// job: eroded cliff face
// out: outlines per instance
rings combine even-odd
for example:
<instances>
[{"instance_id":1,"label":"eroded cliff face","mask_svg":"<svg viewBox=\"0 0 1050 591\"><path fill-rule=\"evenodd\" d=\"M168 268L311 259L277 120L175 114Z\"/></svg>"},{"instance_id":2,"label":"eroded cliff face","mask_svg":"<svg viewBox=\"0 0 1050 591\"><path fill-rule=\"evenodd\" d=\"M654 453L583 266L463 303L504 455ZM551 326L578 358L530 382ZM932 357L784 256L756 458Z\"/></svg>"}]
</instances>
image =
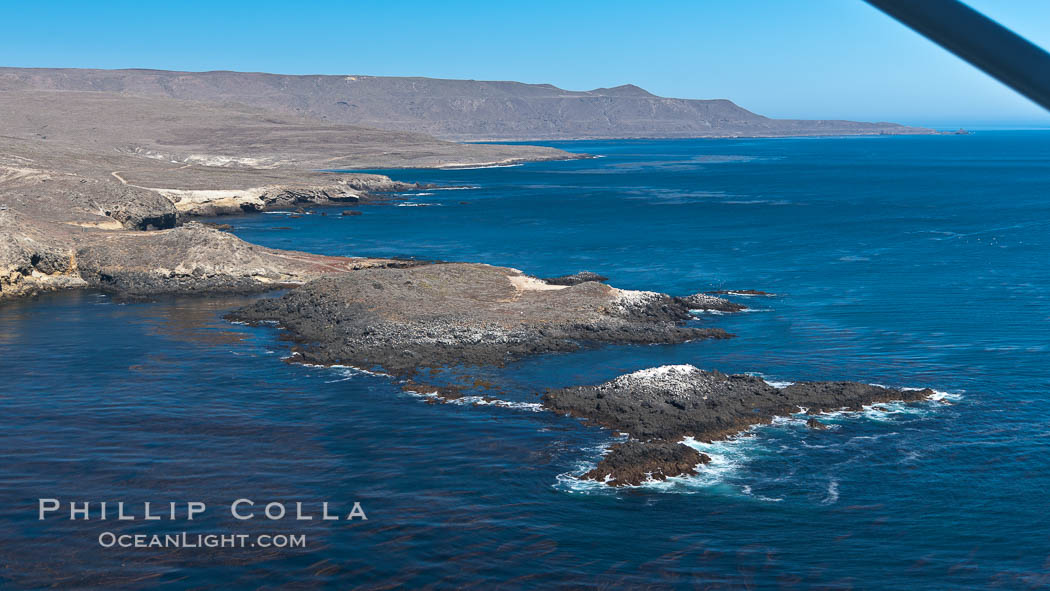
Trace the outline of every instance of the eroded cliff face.
<instances>
[{"instance_id":1,"label":"eroded cliff face","mask_svg":"<svg viewBox=\"0 0 1050 591\"><path fill-rule=\"evenodd\" d=\"M402 266L415 263L388 259L333 257L302 252L271 249L246 242L229 233L194 223L190 223L173 229L154 232L116 232L96 236L76 247L75 256L78 274L90 286L131 296L143 296L166 293L213 293L257 291L301 284L324 275L375 267Z\"/></svg>"},{"instance_id":2,"label":"eroded cliff face","mask_svg":"<svg viewBox=\"0 0 1050 591\"><path fill-rule=\"evenodd\" d=\"M0 298L20 297L60 289L91 287L128 296L144 296L174 293L220 293L257 291L297 285L325 275L375 267L407 266L417 263L401 260L326 256L302 252L277 250L250 244L229 233L194 223L166 230L140 231L90 229L33 237L33 232L11 226L9 212L0 211Z\"/></svg>"},{"instance_id":3,"label":"eroded cliff face","mask_svg":"<svg viewBox=\"0 0 1050 591\"><path fill-rule=\"evenodd\" d=\"M210 167L175 167L120 154L81 152L60 144L53 147L41 142L11 142L18 152L0 151L0 299L25 296L44 291L90 286L130 294L251 290L305 281L322 274L369 266L363 259L344 259L254 247L231 235L191 223L195 216L253 212L266 209L367 201L379 198L378 193L408 190L416 185L397 182L383 175L225 169Z\"/></svg>"},{"instance_id":4,"label":"eroded cliff face","mask_svg":"<svg viewBox=\"0 0 1050 591\"><path fill-rule=\"evenodd\" d=\"M71 249L18 227L14 216L10 211L0 210L0 299L28 296L44 291L69 288L84 287L88 284L79 276L75 255Z\"/></svg>"}]
</instances>

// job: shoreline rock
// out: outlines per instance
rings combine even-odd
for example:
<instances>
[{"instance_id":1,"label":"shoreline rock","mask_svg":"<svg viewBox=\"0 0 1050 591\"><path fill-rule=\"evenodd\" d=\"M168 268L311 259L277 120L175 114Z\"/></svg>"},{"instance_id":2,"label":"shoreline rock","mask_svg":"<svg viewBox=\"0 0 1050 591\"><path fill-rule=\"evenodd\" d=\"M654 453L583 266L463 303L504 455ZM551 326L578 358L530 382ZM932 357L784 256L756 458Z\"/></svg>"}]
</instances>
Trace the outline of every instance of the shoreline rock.
<instances>
[{"instance_id":1,"label":"shoreline rock","mask_svg":"<svg viewBox=\"0 0 1050 591\"><path fill-rule=\"evenodd\" d=\"M666 294L620 290L594 281L570 286L552 285L514 269L467 263L441 263L402 269L369 269L318 279L280 297L263 300L229 314L227 318L246 322L277 321L299 343L297 360L323 365L344 364L365 368L381 367L393 375L411 376L424 367L499 365L530 355L577 350L586 343L670 344L705 338L727 338L732 336L720 329L690 327L688 309Z\"/></svg>"}]
</instances>

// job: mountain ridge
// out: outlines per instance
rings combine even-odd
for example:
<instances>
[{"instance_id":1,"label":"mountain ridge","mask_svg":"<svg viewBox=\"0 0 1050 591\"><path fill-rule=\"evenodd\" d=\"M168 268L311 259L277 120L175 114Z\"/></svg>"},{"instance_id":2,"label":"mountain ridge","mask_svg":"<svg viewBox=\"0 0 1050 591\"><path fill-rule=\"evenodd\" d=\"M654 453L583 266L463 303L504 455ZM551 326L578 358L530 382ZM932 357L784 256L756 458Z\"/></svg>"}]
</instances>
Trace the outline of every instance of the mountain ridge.
<instances>
[{"instance_id":1,"label":"mountain ridge","mask_svg":"<svg viewBox=\"0 0 1050 591\"><path fill-rule=\"evenodd\" d=\"M749 111L727 99L683 99L660 97L632 84L584 91L565 90L552 85L515 82L356 75L292 75L229 71L187 72L147 69L104 70L80 69L0 68L0 90L92 91L205 102L236 103L337 123L394 131L422 133L450 141L511 141L580 139L761 137L905 134L932 134L933 130L882 122L773 119Z\"/></svg>"}]
</instances>

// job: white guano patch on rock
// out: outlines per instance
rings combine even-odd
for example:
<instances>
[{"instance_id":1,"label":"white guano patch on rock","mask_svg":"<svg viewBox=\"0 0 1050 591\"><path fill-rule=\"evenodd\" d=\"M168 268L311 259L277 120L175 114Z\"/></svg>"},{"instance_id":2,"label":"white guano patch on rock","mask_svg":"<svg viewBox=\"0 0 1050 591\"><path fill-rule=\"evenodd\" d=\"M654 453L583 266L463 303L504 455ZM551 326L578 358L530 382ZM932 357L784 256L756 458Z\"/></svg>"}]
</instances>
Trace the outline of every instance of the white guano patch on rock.
<instances>
[{"instance_id":1,"label":"white guano patch on rock","mask_svg":"<svg viewBox=\"0 0 1050 591\"><path fill-rule=\"evenodd\" d=\"M662 294L650 291L628 290L613 288L613 304L622 311L626 313L643 307L662 297Z\"/></svg>"},{"instance_id":2,"label":"white guano patch on rock","mask_svg":"<svg viewBox=\"0 0 1050 591\"><path fill-rule=\"evenodd\" d=\"M688 364L668 365L640 370L632 373L620 376L608 383L611 386L619 388L629 388L643 386L651 386L674 393L684 392L691 380L702 371L696 367Z\"/></svg>"}]
</instances>

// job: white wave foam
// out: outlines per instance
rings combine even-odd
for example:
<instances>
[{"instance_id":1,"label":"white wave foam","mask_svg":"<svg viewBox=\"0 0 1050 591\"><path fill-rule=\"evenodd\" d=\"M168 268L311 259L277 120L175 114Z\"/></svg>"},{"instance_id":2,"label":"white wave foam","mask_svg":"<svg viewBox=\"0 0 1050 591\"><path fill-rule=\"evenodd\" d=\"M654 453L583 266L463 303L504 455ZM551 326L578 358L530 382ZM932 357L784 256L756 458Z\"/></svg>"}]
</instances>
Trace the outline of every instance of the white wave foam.
<instances>
[{"instance_id":1,"label":"white wave foam","mask_svg":"<svg viewBox=\"0 0 1050 591\"><path fill-rule=\"evenodd\" d=\"M933 394L929 396L929 400L938 401L942 401L946 400L953 401L957 401L963 399L963 394L960 392L955 393L937 390L930 388L933 390ZM925 389L927 388L913 387L901 387L901 391L916 391Z\"/></svg>"},{"instance_id":2,"label":"white wave foam","mask_svg":"<svg viewBox=\"0 0 1050 591\"><path fill-rule=\"evenodd\" d=\"M594 468L597 464L587 461L579 461L571 471L560 474L556 477L553 487L564 492L580 494L613 494L620 489L638 489L689 494L693 494L725 486L727 479L741 470L751 456L760 449L760 442L748 432L730 439L711 443L701 442L691 438L685 438L682 443L710 457L710 463L697 465L697 475L668 477L665 481L650 479L640 484L620 487L611 487L603 482L582 479L578 477ZM625 441L627 437L621 437L609 441L597 448L580 450L589 453L605 453L613 443ZM725 493L736 489L726 488Z\"/></svg>"},{"instance_id":3,"label":"white wave foam","mask_svg":"<svg viewBox=\"0 0 1050 591\"><path fill-rule=\"evenodd\" d=\"M426 196L433 195L433 193L431 192L418 192L414 193L401 193L401 195L408 196Z\"/></svg>"},{"instance_id":4,"label":"white wave foam","mask_svg":"<svg viewBox=\"0 0 1050 591\"><path fill-rule=\"evenodd\" d=\"M432 191L442 191L465 190L471 190L480 189L480 186L455 186L453 187L438 187L430 189Z\"/></svg>"},{"instance_id":5,"label":"white wave foam","mask_svg":"<svg viewBox=\"0 0 1050 591\"><path fill-rule=\"evenodd\" d=\"M474 166L451 166L439 167L443 170L475 170L495 168L500 168L519 167L523 165L519 163L517 164L497 164Z\"/></svg>"},{"instance_id":6,"label":"white wave foam","mask_svg":"<svg viewBox=\"0 0 1050 591\"><path fill-rule=\"evenodd\" d=\"M751 456L762 448L759 440L752 435L753 428L730 439L708 443L698 441L692 438L685 438L682 443L712 458L710 462L701 466L696 476L690 476L680 477L688 486L704 488L723 483L730 476L741 470L746 464Z\"/></svg>"},{"instance_id":7,"label":"white wave foam","mask_svg":"<svg viewBox=\"0 0 1050 591\"><path fill-rule=\"evenodd\" d=\"M805 413L800 412L787 416L775 416L772 420L770 424L774 426L805 426L808 420L808 416L805 416Z\"/></svg>"},{"instance_id":8,"label":"white wave foam","mask_svg":"<svg viewBox=\"0 0 1050 591\"><path fill-rule=\"evenodd\" d=\"M359 375L365 375L385 377L390 377L390 375L382 372L377 372L351 366L338 364L330 365L313 364L307 363L302 363L301 366L311 368L333 371L347 378ZM293 355L298 355L298 352L293 352ZM341 379L336 381L346 381Z\"/></svg>"},{"instance_id":9,"label":"white wave foam","mask_svg":"<svg viewBox=\"0 0 1050 591\"><path fill-rule=\"evenodd\" d=\"M739 297L746 297L750 298L757 297L776 297L777 294L769 293L760 294L750 293L739 291L728 290L717 295L729 295Z\"/></svg>"},{"instance_id":10,"label":"white wave foam","mask_svg":"<svg viewBox=\"0 0 1050 591\"><path fill-rule=\"evenodd\" d=\"M836 503L839 498L839 481L833 478L829 482L827 489L827 495L820 503L824 505L830 505Z\"/></svg>"},{"instance_id":11,"label":"white wave foam","mask_svg":"<svg viewBox=\"0 0 1050 591\"><path fill-rule=\"evenodd\" d=\"M454 405L467 405L490 406L523 410L533 412L544 412L545 409L541 403L535 403L512 401L497 399L487 399L481 396L464 396L460 398L452 399L447 399L442 397L435 391L426 391L406 390L405 392L411 395L421 398L438 400L441 402Z\"/></svg>"},{"instance_id":12,"label":"white wave foam","mask_svg":"<svg viewBox=\"0 0 1050 591\"><path fill-rule=\"evenodd\" d=\"M423 207L440 206L440 204L432 203L402 202L404 203L398 203L396 207Z\"/></svg>"},{"instance_id":13,"label":"white wave foam","mask_svg":"<svg viewBox=\"0 0 1050 591\"><path fill-rule=\"evenodd\" d=\"M479 396L465 396L460 398L447 401L451 404L462 405L471 405L492 406L530 411L531 412L543 412L545 409L541 403L537 403L510 401L499 399L489 399Z\"/></svg>"},{"instance_id":14,"label":"white wave foam","mask_svg":"<svg viewBox=\"0 0 1050 591\"><path fill-rule=\"evenodd\" d=\"M689 310L689 313L695 315L726 315L727 313L719 310L707 309L696 309L692 310Z\"/></svg>"},{"instance_id":15,"label":"white wave foam","mask_svg":"<svg viewBox=\"0 0 1050 591\"><path fill-rule=\"evenodd\" d=\"M751 488L748 484L741 487L741 492L746 496L754 498L761 501L768 502L781 502L785 499L781 498L766 497L762 495L758 495L753 493Z\"/></svg>"}]
</instances>

